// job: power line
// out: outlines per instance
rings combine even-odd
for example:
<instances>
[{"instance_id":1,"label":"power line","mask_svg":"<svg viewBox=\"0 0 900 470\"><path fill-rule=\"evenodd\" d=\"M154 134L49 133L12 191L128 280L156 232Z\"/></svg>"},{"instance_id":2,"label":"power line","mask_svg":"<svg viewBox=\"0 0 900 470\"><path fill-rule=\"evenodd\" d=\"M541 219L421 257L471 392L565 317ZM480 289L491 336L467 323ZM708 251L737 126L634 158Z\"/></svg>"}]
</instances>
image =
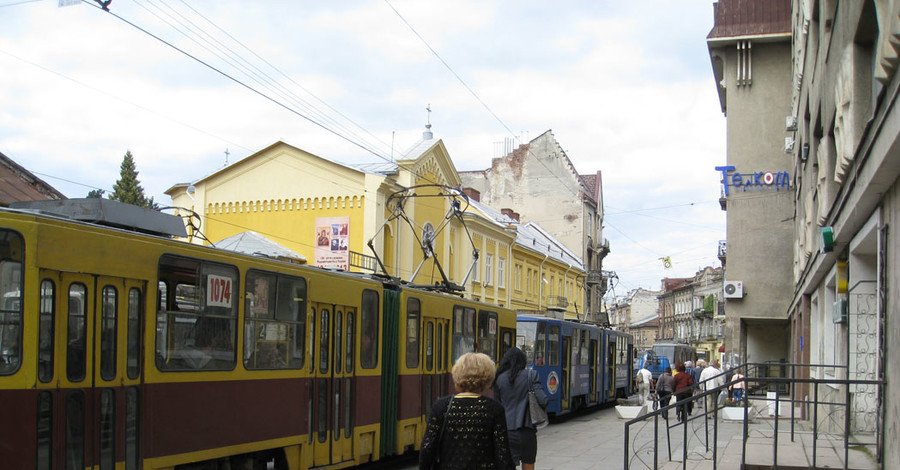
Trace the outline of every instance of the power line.
<instances>
[{"instance_id":1,"label":"power line","mask_svg":"<svg viewBox=\"0 0 900 470\"><path fill-rule=\"evenodd\" d=\"M285 104L250 86L209 63L195 56L128 20L108 10L104 10L109 14L123 22L164 44L233 82L297 116L363 150L389 162L391 161L389 157L385 157L374 150L365 146L364 145L349 138ZM93 5L86 0L82 1L102 10L100 6Z\"/></svg>"}]
</instances>

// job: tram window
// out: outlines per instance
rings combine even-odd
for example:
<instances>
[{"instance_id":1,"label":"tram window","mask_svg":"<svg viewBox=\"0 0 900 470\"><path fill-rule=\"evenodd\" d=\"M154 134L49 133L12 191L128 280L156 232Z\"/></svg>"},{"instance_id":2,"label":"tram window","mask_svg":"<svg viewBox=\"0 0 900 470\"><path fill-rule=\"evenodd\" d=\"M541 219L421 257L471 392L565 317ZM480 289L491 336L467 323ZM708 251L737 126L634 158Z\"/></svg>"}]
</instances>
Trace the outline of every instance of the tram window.
<instances>
[{"instance_id":1,"label":"tram window","mask_svg":"<svg viewBox=\"0 0 900 470\"><path fill-rule=\"evenodd\" d=\"M347 328L345 340L346 341L345 356L346 365L344 370L348 373L352 373L354 368L354 356L355 334L355 312L350 311L348 310L346 314L347 316Z\"/></svg>"},{"instance_id":2,"label":"tram window","mask_svg":"<svg viewBox=\"0 0 900 470\"><path fill-rule=\"evenodd\" d=\"M425 354L426 362L425 360L426 371L432 371L434 367L434 324L431 322L427 322L426 326L425 343Z\"/></svg>"},{"instance_id":3,"label":"tram window","mask_svg":"<svg viewBox=\"0 0 900 470\"><path fill-rule=\"evenodd\" d=\"M334 349L334 368L336 373L341 373L342 365L342 345L343 343L342 338L343 330L342 326L343 316L342 311L336 310L335 315Z\"/></svg>"},{"instance_id":4,"label":"tram window","mask_svg":"<svg viewBox=\"0 0 900 470\"><path fill-rule=\"evenodd\" d=\"M538 356L538 349L535 340L535 333L537 326L544 325L533 322L518 322L516 332L517 340L517 346L526 354L526 365L543 365L543 355L540 356L541 362L537 362ZM543 348L540 349L542 354Z\"/></svg>"},{"instance_id":5,"label":"tram window","mask_svg":"<svg viewBox=\"0 0 900 470\"><path fill-rule=\"evenodd\" d=\"M156 351L158 367L162 370L232 370L235 364L236 322L238 305L237 270L231 266L168 255L160 257L159 272L160 281L167 284L166 297L160 299L161 307L157 315L157 340Z\"/></svg>"},{"instance_id":6,"label":"tram window","mask_svg":"<svg viewBox=\"0 0 900 470\"><path fill-rule=\"evenodd\" d=\"M419 330L420 308L420 300L415 298L410 298L407 302L406 337L406 366L409 368L417 368L419 365Z\"/></svg>"},{"instance_id":7,"label":"tram window","mask_svg":"<svg viewBox=\"0 0 900 470\"><path fill-rule=\"evenodd\" d=\"M319 371L326 374L329 370L329 353L330 321L330 311L327 309L320 309L320 318L319 357Z\"/></svg>"},{"instance_id":8,"label":"tram window","mask_svg":"<svg viewBox=\"0 0 900 470\"><path fill-rule=\"evenodd\" d=\"M8 230L0 230L0 375L7 375L16 372L21 364L22 346L22 317L23 307L22 303L23 271L22 267L24 243L23 239L18 233Z\"/></svg>"},{"instance_id":9,"label":"tram window","mask_svg":"<svg viewBox=\"0 0 900 470\"><path fill-rule=\"evenodd\" d=\"M54 343L55 306L56 292L55 285L52 280L45 279L41 281L40 293L39 334L38 367L38 376L40 381L44 383L50 382L53 378L54 370Z\"/></svg>"},{"instance_id":10,"label":"tram window","mask_svg":"<svg viewBox=\"0 0 900 470\"><path fill-rule=\"evenodd\" d=\"M362 368L369 369L377 367L379 328L379 300L377 292L372 290L364 290L362 297L361 326L361 335L360 364Z\"/></svg>"},{"instance_id":11,"label":"tram window","mask_svg":"<svg viewBox=\"0 0 900 470\"><path fill-rule=\"evenodd\" d=\"M589 365L590 361L589 342L589 332L585 330L582 330L579 344L580 350L580 365Z\"/></svg>"},{"instance_id":12,"label":"tram window","mask_svg":"<svg viewBox=\"0 0 900 470\"><path fill-rule=\"evenodd\" d=\"M305 353L306 325L306 281L302 278L252 270L248 271L245 285L244 364L247 369L269 369L298 368L302 367Z\"/></svg>"},{"instance_id":13,"label":"tram window","mask_svg":"<svg viewBox=\"0 0 900 470\"><path fill-rule=\"evenodd\" d=\"M535 365L543 366L547 360L547 346L546 342L547 336L546 332L547 324L543 322L537 323L537 325L535 336Z\"/></svg>"},{"instance_id":14,"label":"tram window","mask_svg":"<svg viewBox=\"0 0 900 470\"><path fill-rule=\"evenodd\" d=\"M550 366L560 366L559 359L560 361L559 353L560 349L559 344L560 336L559 331L560 329L558 325L550 325L547 342L548 354L548 361Z\"/></svg>"},{"instance_id":15,"label":"tram window","mask_svg":"<svg viewBox=\"0 0 900 470\"><path fill-rule=\"evenodd\" d=\"M475 309L469 307L455 306L453 317L453 348L451 354L453 364L461 356L466 353L475 351Z\"/></svg>"},{"instance_id":16,"label":"tram window","mask_svg":"<svg viewBox=\"0 0 900 470\"><path fill-rule=\"evenodd\" d=\"M578 329L573 329L572 334L572 346L571 353L570 364L575 365L580 365L580 342L582 335L582 331Z\"/></svg>"},{"instance_id":17,"label":"tram window","mask_svg":"<svg viewBox=\"0 0 900 470\"><path fill-rule=\"evenodd\" d=\"M69 286L68 301L67 338L66 373L68 380L72 382L79 382L85 378L86 348L85 350L86 317L87 296L85 285L78 283L74 283Z\"/></svg>"},{"instance_id":18,"label":"tram window","mask_svg":"<svg viewBox=\"0 0 900 470\"><path fill-rule=\"evenodd\" d=\"M436 334L432 344L436 344L436 351L435 355L437 362L437 370L444 370L446 361L446 350L445 346L446 344L444 323L438 322L436 329Z\"/></svg>"},{"instance_id":19,"label":"tram window","mask_svg":"<svg viewBox=\"0 0 900 470\"><path fill-rule=\"evenodd\" d=\"M126 349L126 373L128 378L133 380L139 378L141 367L140 363L141 345L141 314L142 298L141 291L136 288L130 288L128 296L127 330L126 337L127 342Z\"/></svg>"},{"instance_id":20,"label":"tram window","mask_svg":"<svg viewBox=\"0 0 900 470\"><path fill-rule=\"evenodd\" d=\"M117 330L116 325L118 305L118 301L117 290L112 286L104 286L101 292L101 313L100 366L101 378L108 381L116 378L116 348Z\"/></svg>"},{"instance_id":21,"label":"tram window","mask_svg":"<svg viewBox=\"0 0 900 470\"><path fill-rule=\"evenodd\" d=\"M497 338L498 332L497 313L483 310L479 312L478 319L477 338L476 342L477 352L486 353L492 360L497 361Z\"/></svg>"}]
</instances>

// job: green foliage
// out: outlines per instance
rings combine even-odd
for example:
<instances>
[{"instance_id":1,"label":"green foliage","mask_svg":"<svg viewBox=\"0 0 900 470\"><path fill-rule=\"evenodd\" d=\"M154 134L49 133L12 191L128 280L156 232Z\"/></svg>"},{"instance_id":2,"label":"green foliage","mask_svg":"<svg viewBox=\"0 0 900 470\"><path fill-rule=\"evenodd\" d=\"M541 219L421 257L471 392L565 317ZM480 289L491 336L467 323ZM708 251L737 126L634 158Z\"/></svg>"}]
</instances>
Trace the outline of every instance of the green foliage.
<instances>
[{"instance_id":1,"label":"green foliage","mask_svg":"<svg viewBox=\"0 0 900 470\"><path fill-rule=\"evenodd\" d=\"M144 191L138 179L138 174L132 153L128 150L123 159L120 169L120 178L113 186L114 192L109 195L109 199L135 205L146 208L155 209L158 207L154 202L152 197L148 199L144 196Z\"/></svg>"},{"instance_id":2,"label":"green foliage","mask_svg":"<svg viewBox=\"0 0 900 470\"><path fill-rule=\"evenodd\" d=\"M102 198L105 191L101 189L94 189L89 192L86 197L89 198Z\"/></svg>"},{"instance_id":3,"label":"green foliage","mask_svg":"<svg viewBox=\"0 0 900 470\"><path fill-rule=\"evenodd\" d=\"M715 295L711 294L705 298L703 304L703 309L705 313L711 313L714 311L715 299Z\"/></svg>"}]
</instances>

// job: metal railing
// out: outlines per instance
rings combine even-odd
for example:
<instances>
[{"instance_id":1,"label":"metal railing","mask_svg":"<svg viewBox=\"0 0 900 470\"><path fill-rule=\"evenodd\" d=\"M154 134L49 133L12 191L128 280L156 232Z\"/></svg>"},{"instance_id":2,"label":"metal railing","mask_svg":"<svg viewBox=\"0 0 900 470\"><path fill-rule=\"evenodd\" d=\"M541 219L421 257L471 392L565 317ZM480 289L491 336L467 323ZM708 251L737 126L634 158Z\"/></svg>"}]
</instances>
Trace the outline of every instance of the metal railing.
<instances>
[{"instance_id":1,"label":"metal railing","mask_svg":"<svg viewBox=\"0 0 900 470\"><path fill-rule=\"evenodd\" d=\"M637 468L657 469L660 465L660 440L665 446L664 461L673 462L673 445L681 448L681 468L687 469L689 448L698 449L689 452L699 455L699 460L708 460L716 470L721 460L718 444L721 424L719 418L726 406L743 408L741 436L741 466L747 465L747 446L751 422L762 421L767 432L755 434L772 440L771 466L778 469L780 434L787 420L790 442L796 442L799 425L812 436L811 465L817 468L823 438L840 435L843 452L843 468L848 469L852 434L852 446L873 449L874 460L881 464L884 446L882 402L858 404L861 388L867 393L875 388L875 396L883 396L884 380L852 380L844 378L848 371L846 366L777 363L743 364L708 380L721 376L728 377L723 385L705 390L706 383L695 384L689 397L671 404L667 404L626 422L624 428L624 469ZM739 401L727 398L731 385L744 383L744 399ZM730 381L731 373L738 370L746 375L742 379ZM676 415L681 408L684 420L670 420L671 415ZM692 404L701 412L694 414L686 412ZM754 409L754 405L765 405L769 413ZM789 406L789 414L781 412L784 405ZM822 375L814 379L810 375Z\"/></svg>"}]
</instances>

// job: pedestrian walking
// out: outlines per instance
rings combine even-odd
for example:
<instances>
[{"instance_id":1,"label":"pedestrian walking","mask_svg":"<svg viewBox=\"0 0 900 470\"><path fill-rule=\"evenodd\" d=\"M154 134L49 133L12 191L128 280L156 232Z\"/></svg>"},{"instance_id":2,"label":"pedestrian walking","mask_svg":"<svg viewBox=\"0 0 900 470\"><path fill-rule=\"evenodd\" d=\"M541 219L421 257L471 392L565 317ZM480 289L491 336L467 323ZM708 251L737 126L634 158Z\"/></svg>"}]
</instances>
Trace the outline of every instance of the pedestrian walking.
<instances>
[{"instance_id":1,"label":"pedestrian walking","mask_svg":"<svg viewBox=\"0 0 900 470\"><path fill-rule=\"evenodd\" d=\"M728 388L732 391L733 401L739 401L743 399L746 384L743 380L745 376L740 372L740 368L736 368L732 377L731 384Z\"/></svg>"},{"instance_id":2,"label":"pedestrian walking","mask_svg":"<svg viewBox=\"0 0 900 470\"><path fill-rule=\"evenodd\" d=\"M635 377L635 381L639 392L639 404L642 405L646 402L650 392L650 389L653 383L651 372L648 369L648 365L645 363L641 369L639 369Z\"/></svg>"},{"instance_id":3,"label":"pedestrian walking","mask_svg":"<svg viewBox=\"0 0 900 470\"><path fill-rule=\"evenodd\" d=\"M724 385L724 376L718 367L720 363L714 362L707 367L703 368L700 377L700 384L703 391L709 391L720 387ZM711 412L717 406L717 394L712 394L710 395L706 395L706 409L707 413Z\"/></svg>"},{"instance_id":4,"label":"pedestrian walking","mask_svg":"<svg viewBox=\"0 0 900 470\"><path fill-rule=\"evenodd\" d=\"M677 401L685 400L692 396L693 391L692 387L694 383L690 374L686 372L685 364L680 362L676 364L676 369L679 373L674 376L674 382L673 386ZM687 403L681 403L676 407L677 417L679 421L686 420L689 413Z\"/></svg>"},{"instance_id":5,"label":"pedestrian walking","mask_svg":"<svg viewBox=\"0 0 900 470\"><path fill-rule=\"evenodd\" d=\"M674 390L674 380L671 367L666 367L665 371L661 374L656 383L656 393L659 407L662 408L666 407ZM664 419L668 419L668 411L661 412Z\"/></svg>"},{"instance_id":6,"label":"pedestrian walking","mask_svg":"<svg viewBox=\"0 0 900 470\"><path fill-rule=\"evenodd\" d=\"M419 470L444 469L490 469L511 470L515 468L510 451L505 410L496 400L483 396L495 378L495 363L484 353L466 353L459 357L450 371L458 394L437 400L430 411L419 455Z\"/></svg>"},{"instance_id":7,"label":"pedestrian walking","mask_svg":"<svg viewBox=\"0 0 900 470\"><path fill-rule=\"evenodd\" d=\"M525 353L517 347L513 347L506 352L500 362L493 387L494 397L505 408L506 422L508 430L511 454L514 462L517 466L521 463L522 470L534 470L537 453L537 442L536 429L532 421L529 411L529 393L533 393L541 407L546 408L548 400L536 371L532 369L525 370L527 359Z\"/></svg>"}]
</instances>

